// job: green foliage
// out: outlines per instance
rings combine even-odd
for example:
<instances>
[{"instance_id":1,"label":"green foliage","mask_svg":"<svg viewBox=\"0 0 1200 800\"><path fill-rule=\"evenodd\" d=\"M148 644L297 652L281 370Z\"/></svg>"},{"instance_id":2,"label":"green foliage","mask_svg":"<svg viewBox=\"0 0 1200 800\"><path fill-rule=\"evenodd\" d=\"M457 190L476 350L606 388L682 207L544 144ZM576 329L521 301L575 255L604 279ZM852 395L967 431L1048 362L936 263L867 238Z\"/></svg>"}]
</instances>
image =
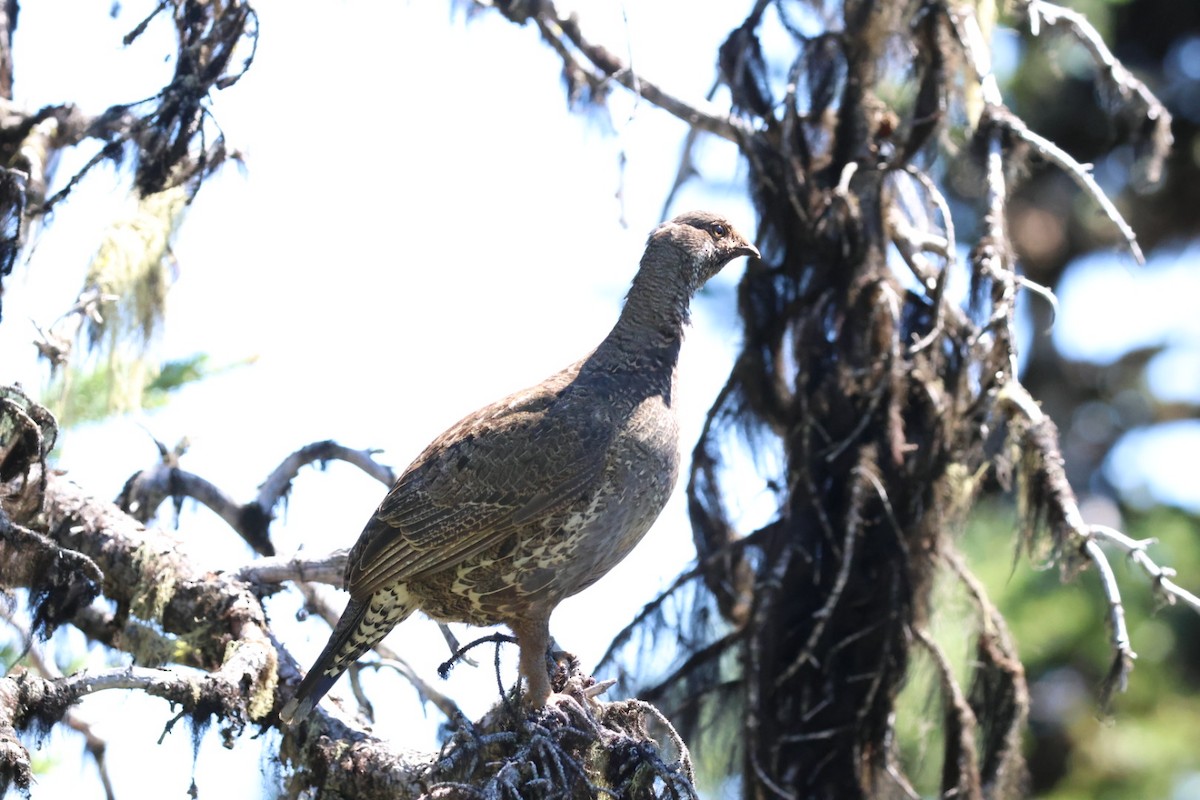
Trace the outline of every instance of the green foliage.
<instances>
[{"instance_id":1,"label":"green foliage","mask_svg":"<svg viewBox=\"0 0 1200 800\"><path fill-rule=\"evenodd\" d=\"M165 405L171 394L184 386L248 363L251 359L213 367L207 354L199 353L182 359L166 362L157 368L148 367L142 359L114 357L102 360L90 368L72 367L59 373L51 384L41 402L53 411L61 427L68 427L142 409L151 409Z\"/></svg>"},{"instance_id":2,"label":"green foliage","mask_svg":"<svg viewBox=\"0 0 1200 800\"><path fill-rule=\"evenodd\" d=\"M146 385L143 397L143 407L152 408L165 404L170 393L190 383L198 381L220 370L215 370L210 366L208 354L201 353L186 358L167 362L161 365L157 375Z\"/></svg>"},{"instance_id":3,"label":"green foliage","mask_svg":"<svg viewBox=\"0 0 1200 800\"><path fill-rule=\"evenodd\" d=\"M1092 568L1064 584L1058 570L1013 557L1016 523L1012 510L997 504L983 504L959 541L969 564L1008 623L1026 670L1031 694L1030 729L1026 745L1034 796L1051 800L1190 797L1178 793L1183 782L1200 771L1200 753L1194 735L1200 715L1200 615L1181 605L1165 607L1153 593L1150 578L1118 551L1107 550L1121 589L1133 647L1139 656L1126 693L1117 695L1107 716L1097 703L1111 657L1106 600ZM940 775L941 733L937 676L930 657L916 650L911 675L897 706L897 740L916 788L927 796L936 795ZM1177 569L1181 585L1194 590L1200 585L1200 519L1178 510L1160 508L1126 520L1125 532L1137 538L1158 538L1150 552L1157 563ZM967 659L971 657L977 627L963 589L947 574L934 592L932 634L949 659L964 691Z\"/></svg>"},{"instance_id":4,"label":"green foliage","mask_svg":"<svg viewBox=\"0 0 1200 800\"><path fill-rule=\"evenodd\" d=\"M94 291L102 298L98 315L89 318L88 337L92 346L115 351L120 342L134 342L143 349L163 320L173 260L169 244L182 219L188 196L182 186L141 198L129 216L115 220L106 232L89 267L84 292Z\"/></svg>"}]
</instances>

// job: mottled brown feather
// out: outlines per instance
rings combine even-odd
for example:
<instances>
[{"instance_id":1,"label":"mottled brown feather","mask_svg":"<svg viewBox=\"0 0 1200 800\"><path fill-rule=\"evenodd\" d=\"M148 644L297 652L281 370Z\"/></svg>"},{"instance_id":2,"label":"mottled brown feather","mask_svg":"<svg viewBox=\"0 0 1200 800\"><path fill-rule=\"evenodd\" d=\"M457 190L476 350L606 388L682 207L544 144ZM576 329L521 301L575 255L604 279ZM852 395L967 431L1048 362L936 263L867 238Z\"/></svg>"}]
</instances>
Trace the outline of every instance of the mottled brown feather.
<instances>
[{"instance_id":1,"label":"mottled brown feather","mask_svg":"<svg viewBox=\"0 0 1200 800\"><path fill-rule=\"evenodd\" d=\"M536 387L516 393L467 416L428 446L384 499L372 521L383 525L369 525L351 552L348 564L346 586L353 596L365 599L389 581L412 579L462 561L492 547L534 519L556 512L573 501L600 476L613 430L610 426L574 427L560 420L574 410L565 389L578 373L581 361Z\"/></svg>"}]
</instances>

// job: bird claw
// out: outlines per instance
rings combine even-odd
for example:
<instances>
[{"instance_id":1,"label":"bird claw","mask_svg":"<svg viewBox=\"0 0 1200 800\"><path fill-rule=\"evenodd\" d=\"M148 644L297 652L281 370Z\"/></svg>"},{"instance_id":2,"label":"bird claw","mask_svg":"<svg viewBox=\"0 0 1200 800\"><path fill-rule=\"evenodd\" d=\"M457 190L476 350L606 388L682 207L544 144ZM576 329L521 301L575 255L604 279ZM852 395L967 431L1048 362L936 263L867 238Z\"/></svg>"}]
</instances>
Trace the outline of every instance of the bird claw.
<instances>
[{"instance_id":1,"label":"bird claw","mask_svg":"<svg viewBox=\"0 0 1200 800\"><path fill-rule=\"evenodd\" d=\"M546 700L542 713L553 713L561 717L564 722L569 723L575 720L587 720L590 716L577 696L562 692L552 692Z\"/></svg>"},{"instance_id":2,"label":"bird claw","mask_svg":"<svg viewBox=\"0 0 1200 800\"><path fill-rule=\"evenodd\" d=\"M618 683L616 679L608 679L597 682L590 686L585 687L581 692L585 697L594 698L604 693Z\"/></svg>"}]
</instances>

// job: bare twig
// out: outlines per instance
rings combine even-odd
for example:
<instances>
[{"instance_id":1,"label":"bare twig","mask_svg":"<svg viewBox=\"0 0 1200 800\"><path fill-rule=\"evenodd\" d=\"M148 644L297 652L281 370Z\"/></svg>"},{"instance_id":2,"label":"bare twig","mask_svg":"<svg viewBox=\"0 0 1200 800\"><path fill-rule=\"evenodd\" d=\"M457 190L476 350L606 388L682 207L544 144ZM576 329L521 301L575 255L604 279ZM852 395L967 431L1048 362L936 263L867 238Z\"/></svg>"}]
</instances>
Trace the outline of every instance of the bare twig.
<instances>
[{"instance_id":1,"label":"bare twig","mask_svg":"<svg viewBox=\"0 0 1200 800\"><path fill-rule=\"evenodd\" d=\"M1081 164L1048 139L1033 132L1021 121L1011 114L1003 114L1006 127L1024 141L1031 145L1039 155L1055 164L1068 174L1100 207L1103 212L1118 229L1132 255L1139 264L1145 264L1145 259L1132 228L1093 177L1090 165Z\"/></svg>"},{"instance_id":2,"label":"bare twig","mask_svg":"<svg viewBox=\"0 0 1200 800\"><path fill-rule=\"evenodd\" d=\"M1109 607L1109 619L1111 630L1111 642L1116 654L1107 680L1104 694L1106 699L1113 688L1123 692L1127 685L1128 673L1132 670L1133 662L1137 657L1131 645L1118 583L1106 556L1094 539L1089 538L1082 545L1082 549L1096 567L1100 575L1102 588L1105 594Z\"/></svg>"},{"instance_id":3,"label":"bare twig","mask_svg":"<svg viewBox=\"0 0 1200 800\"><path fill-rule=\"evenodd\" d=\"M1046 331L1053 327L1054 321L1057 317L1059 313L1059 306L1057 298L1051 289L1036 282L1023 275L1016 275L1016 281L1020 286L1032 292L1043 299L1050 307L1051 315L1051 319Z\"/></svg>"},{"instance_id":4,"label":"bare twig","mask_svg":"<svg viewBox=\"0 0 1200 800\"><path fill-rule=\"evenodd\" d=\"M1123 104L1153 124L1153 145L1150 156L1137 166L1149 184L1156 183L1160 178L1165 158L1173 142L1170 113L1144 83L1136 78L1111 52L1099 34L1083 15L1073 10L1042 0L1028 0L1027 7L1031 34L1040 36L1042 22L1051 27L1066 28L1091 56L1108 86L1115 89Z\"/></svg>"},{"instance_id":5,"label":"bare twig","mask_svg":"<svg viewBox=\"0 0 1200 800\"><path fill-rule=\"evenodd\" d=\"M199 679L188 674L161 669L130 666L95 672L85 671L69 676L42 679L45 683L21 690L28 695L41 698L52 694L70 698L67 702L73 702L87 695L107 690L122 689L138 690L177 702L183 702L184 698L198 696L200 692ZM21 681L29 686L34 679L26 672ZM21 703L20 707L31 707L31 703Z\"/></svg>"},{"instance_id":6,"label":"bare twig","mask_svg":"<svg viewBox=\"0 0 1200 800\"><path fill-rule=\"evenodd\" d=\"M259 559L243 567L236 572L238 579L251 583L266 584L279 584L287 581L323 583L340 588L343 586L348 550L343 548L332 552L326 556L315 558L303 558L298 555L290 557L275 557Z\"/></svg>"},{"instance_id":7,"label":"bare twig","mask_svg":"<svg viewBox=\"0 0 1200 800\"><path fill-rule=\"evenodd\" d=\"M1145 550L1154 540L1136 540L1111 527L1103 525L1091 525L1088 530L1091 536L1116 546L1128 554L1131 560L1144 570L1152 580L1156 591L1160 593L1166 603L1173 604L1180 599L1194 610L1200 613L1200 597L1181 587L1172 580L1176 573L1174 569L1161 567L1151 559Z\"/></svg>"},{"instance_id":8,"label":"bare twig","mask_svg":"<svg viewBox=\"0 0 1200 800\"><path fill-rule=\"evenodd\" d=\"M543 37L564 61L564 68L573 73L590 75L593 82L599 84L606 78L615 80L634 93L685 122L691 127L708 132L737 143L754 131L743 121L713 107L707 102L687 102L669 93L645 77L635 74L632 69L604 47L590 42L584 37L576 19L561 15L551 0L543 0L536 5L533 18ZM522 22L528 17L516 18L506 8L500 7L514 22ZM576 53L588 61L587 65L582 63Z\"/></svg>"}]
</instances>

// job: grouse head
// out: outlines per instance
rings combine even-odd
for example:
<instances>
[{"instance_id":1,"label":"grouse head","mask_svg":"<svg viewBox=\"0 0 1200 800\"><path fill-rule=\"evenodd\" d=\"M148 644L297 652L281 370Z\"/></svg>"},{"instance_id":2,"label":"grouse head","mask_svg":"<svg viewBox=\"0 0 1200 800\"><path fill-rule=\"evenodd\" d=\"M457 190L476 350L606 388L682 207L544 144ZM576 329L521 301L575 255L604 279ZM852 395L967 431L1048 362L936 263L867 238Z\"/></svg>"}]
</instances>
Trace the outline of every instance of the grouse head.
<instances>
[{"instance_id":1,"label":"grouse head","mask_svg":"<svg viewBox=\"0 0 1200 800\"><path fill-rule=\"evenodd\" d=\"M730 261L741 256L759 256L759 251L724 218L708 212L694 211L680 215L656 228L650 235L647 245L646 257L677 265L689 292L693 293Z\"/></svg>"}]
</instances>

